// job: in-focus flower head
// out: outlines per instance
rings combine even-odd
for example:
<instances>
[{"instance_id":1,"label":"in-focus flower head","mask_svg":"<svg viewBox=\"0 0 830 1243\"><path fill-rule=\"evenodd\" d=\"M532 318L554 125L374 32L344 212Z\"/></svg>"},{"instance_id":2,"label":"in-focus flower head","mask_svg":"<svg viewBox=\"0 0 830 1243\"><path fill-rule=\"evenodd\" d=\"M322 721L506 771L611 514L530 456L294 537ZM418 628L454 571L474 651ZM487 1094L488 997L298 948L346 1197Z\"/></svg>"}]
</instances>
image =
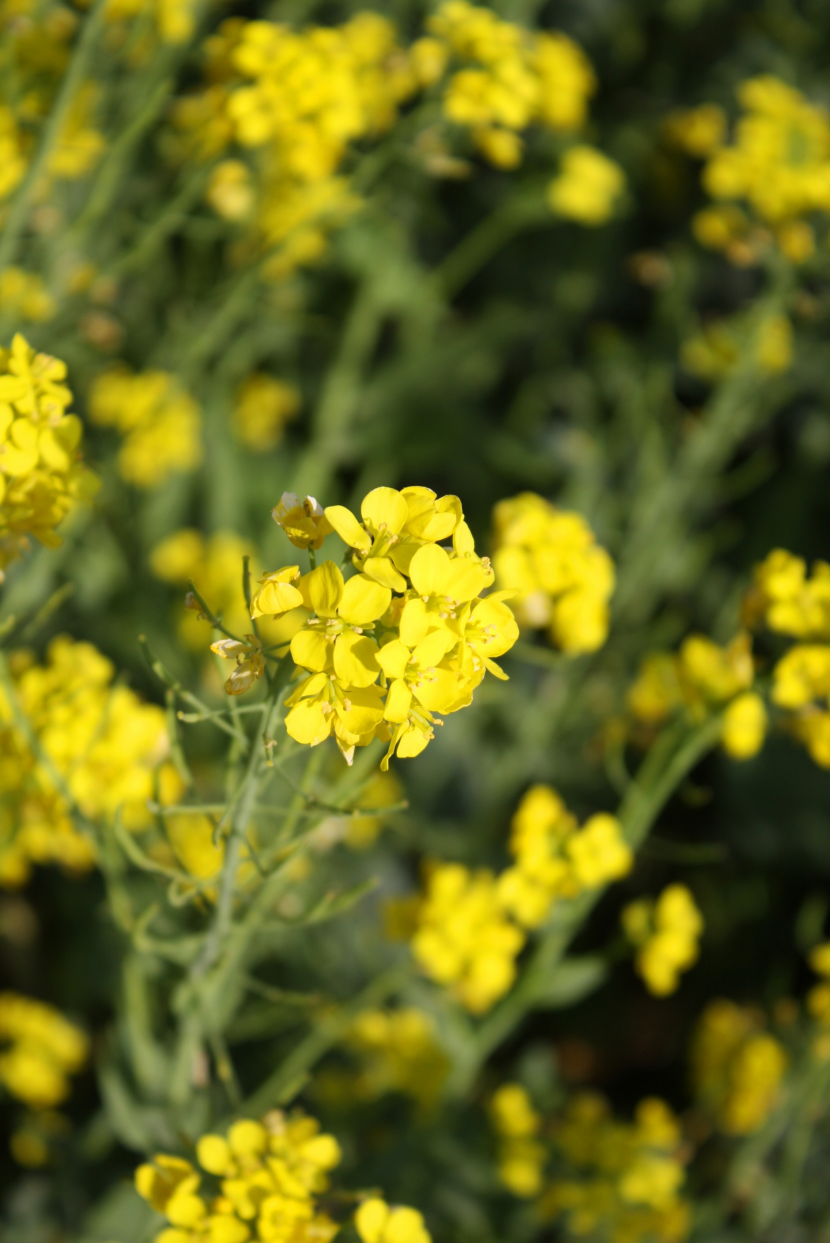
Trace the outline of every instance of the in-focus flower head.
<instances>
[{"instance_id":1,"label":"in-focus flower head","mask_svg":"<svg viewBox=\"0 0 830 1243\"><path fill-rule=\"evenodd\" d=\"M329 1243L341 1228L317 1202L329 1185L329 1173L340 1163L340 1148L333 1136L320 1132L319 1124L311 1117L272 1111L260 1121L237 1120L223 1133L204 1133L196 1144L196 1166L185 1158L161 1153L135 1171L136 1190L170 1224L156 1236L157 1243L246 1243L250 1239L266 1240L270 1243ZM366 1243L430 1243L420 1215L413 1209L391 1209L381 1201L366 1201L355 1213L355 1226ZM219 1196L210 1191L210 1183L219 1179ZM388 1228L395 1217L403 1228ZM413 1223L420 1224L421 1233L411 1231ZM384 1212L369 1207L379 1203ZM203 1187L205 1173L209 1176L208 1185Z\"/></svg>"},{"instance_id":2,"label":"in-focus flower head","mask_svg":"<svg viewBox=\"0 0 830 1243\"><path fill-rule=\"evenodd\" d=\"M509 650L519 634L514 618L504 601L509 592L481 595L494 581L489 561L478 556L457 497L438 497L430 489L414 487L402 490L376 488L363 499L360 522L347 508L338 505L323 510L316 500L284 493L273 517L297 547L319 548L328 532L336 531L350 548L356 573L347 579L333 561L326 561L303 576L297 566L287 566L262 577L252 603L252 617L278 617L301 605L311 614L290 641L292 661L308 675L288 697L287 731L296 741L314 746L333 735L349 763L356 748L380 737L390 744L381 768L385 771L393 754L408 758L419 754L434 736L435 713L448 714L468 705L487 670L502 679L506 676L494 659ZM437 542L453 540L449 550Z\"/></svg>"}]
</instances>

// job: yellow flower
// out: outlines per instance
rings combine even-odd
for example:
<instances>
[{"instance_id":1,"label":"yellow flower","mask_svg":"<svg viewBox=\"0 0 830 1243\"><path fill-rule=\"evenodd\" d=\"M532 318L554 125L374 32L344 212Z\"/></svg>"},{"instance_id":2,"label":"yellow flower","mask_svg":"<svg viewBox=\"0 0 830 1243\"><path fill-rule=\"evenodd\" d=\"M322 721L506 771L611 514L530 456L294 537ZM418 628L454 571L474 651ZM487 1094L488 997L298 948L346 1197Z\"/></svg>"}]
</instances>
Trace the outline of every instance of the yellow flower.
<instances>
[{"instance_id":1,"label":"yellow flower","mask_svg":"<svg viewBox=\"0 0 830 1243\"><path fill-rule=\"evenodd\" d=\"M592 816L579 831L568 837L565 843L565 851L570 859L578 886L586 888L594 888L627 875L633 865L633 853L623 838L621 826L614 816L603 813Z\"/></svg>"},{"instance_id":2,"label":"yellow flower","mask_svg":"<svg viewBox=\"0 0 830 1243\"><path fill-rule=\"evenodd\" d=\"M680 884L667 886L654 904L642 900L628 905L622 913L623 928L631 941L640 946L636 961L636 968L651 992L658 996L665 996L677 990L680 973L690 968L698 957L698 941L703 929L703 919L688 888Z\"/></svg>"},{"instance_id":3,"label":"yellow flower","mask_svg":"<svg viewBox=\"0 0 830 1243\"><path fill-rule=\"evenodd\" d=\"M526 493L498 503L494 510L495 546L494 566L498 585L514 592L516 599L515 611L520 625L532 628L547 626L553 642L570 654L595 650L606 641L609 622L608 602L614 587L614 567L608 554L596 544L593 532L580 514L560 510L533 493Z\"/></svg>"},{"instance_id":4,"label":"yellow flower","mask_svg":"<svg viewBox=\"0 0 830 1243\"><path fill-rule=\"evenodd\" d=\"M93 384L90 395L90 414L93 421L103 426L115 426L124 436L118 458L121 477L139 488L158 487L173 471L192 471L202 461L201 410L193 399L179 390L173 376L158 370L133 375L127 367L119 366L99 375Z\"/></svg>"},{"instance_id":5,"label":"yellow flower","mask_svg":"<svg viewBox=\"0 0 830 1243\"><path fill-rule=\"evenodd\" d=\"M575 146L566 151L562 158L560 173L548 186L548 202L555 213L584 225L593 227L602 225L612 218L619 200L625 188L625 176L618 164L590 146Z\"/></svg>"},{"instance_id":6,"label":"yellow flower","mask_svg":"<svg viewBox=\"0 0 830 1243\"><path fill-rule=\"evenodd\" d=\"M50 1006L14 993L0 993L0 1044L4 1046L0 1056L0 1081L9 1092L35 1109L48 1109L62 1102L70 1092L68 1077L81 1069L88 1056L88 1040L81 1031Z\"/></svg>"},{"instance_id":7,"label":"yellow flower","mask_svg":"<svg viewBox=\"0 0 830 1243\"><path fill-rule=\"evenodd\" d=\"M542 1176L547 1150L535 1139L541 1127L541 1119L536 1112L525 1089L517 1083L508 1083L499 1088L490 1100L490 1114L495 1129L500 1138L498 1169L500 1180L515 1196L528 1197L537 1196L542 1187Z\"/></svg>"},{"instance_id":8,"label":"yellow flower","mask_svg":"<svg viewBox=\"0 0 830 1243\"><path fill-rule=\"evenodd\" d=\"M371 1199L366 1201L358 1208L354 1219L357 1232L363 1243L431 1243L430 1236L425 1227L422 1215L412 1208L402 1207L392 1208L380 1199Z\"/></svg>"},{"instance_id":9,"label":"yellow flower","mask_svg":"<svg viewBox=\"0 0 830 1243\"><path fill-rule=\"evenodd\" d=\"M127 686L113 684L115 669L93 646L59 636L51 641L44 666L36 663L30 652L11 653L10 666L18 702L46 755L66 783L72 797L89 820L109 822L118 813L129 830L144 827L151 819L146 802L155 796L157 778L163 802L175 802L182 788L173 768L165 763L169 747L163 709L143 703ZM9 704L0 692L0 869L0 884L10 888L27 882L33 864L57 863L70 872L83 872L95 865L93 843L76 828L64 798L30 748L27 738L15 725Z\"/></svg>"},{"instance_id":10,"label":"yellow flower","mask_svg":"<svg viewBox=\"0 0 830 1243\"><path fill-rule=\"evenodd\" d=\"M772 1036L759 1030L760 1018L756 1013L726 1000L715 1000L707 1006L698 1023L691 1050L693 1081L701 1101L714 1115L720 1128L728 1135L748 1135L761 1127L776 1103L787 1062L783 1048Z\"/></svg>"},{"instance_id":11,"label":"yellow flower","mask_svg":"<svg viewBox=\"0 0 830 1243\"><path fill-rule=\"evenodd\" d=\"M285 492L272 511L272 518L284 531L293 545L302 549L319 549L322 545L325 537L332 529L319 503L312 497L306 497L303 501L295 494Z\"/></svg>"},{"instance_id":12,"label":"yellow flower","mask_svg":"<svg viewBox=\"0 0 830 1243\"><path fill-rule=\"evenodd\" d=\"M269 450L281 441L285 425L299 413L300 395L296 388L265 374L255 373L247 378L239 390L233 413L234 429L239 439L253 450Z\"/></svg>"},{"instance_id":13,"label":"yellow flower","mask_svg":"<svg viewBox=\"0 0 830 1243\"><path fill-rule=\"evenodd\" d=\"M725 711L722 740L724 749L733 759L747 759L756 755L763 745L766 733L768 718L763 699L756 692L747 692L739 695L730 702Z\"/></svg>"},{"instance_id":14,"label":"yellow flower","mask_svg":"<svg viewBox=\"0 0 830 1243\"><path fill-rule=\"evenodd\" d=\"M404 591L408 588L404 575L409 573L413 556L423 544L439 542L450 538L464 519L460 502L455 496L438 497L429 489L417 487L406 488L402 491L383 487L375 489L364 498L361 507L362 524L343 506L326 507L325 515L334 530L353 551L353 562L356 568L393 590Z\"/></svg>"},{"instance_id":15,"label":"yellow flower","mask_svg":"<svg viewBox=\"0 0 830 1243\"><path fill-rule=\"evenodd\" d=\"M472 873L458 864L440 864L435 867L428 880L427 891L418 915L418 927L412 941L412 951L420 966L439 983L448 985L470 1011L477 1014L485 1012L510 988L516 975L515 960L524 943L524 935L503 916L493 873L486 871Z\"/></svg>"},{"instance_id":16,"label":"yellow flower","mask_svg":"<svg viewBox=\"0 0 830 1243\"><path fill-rule=\"evenodd\" d=\"M663 124L663 131L670 141L694 157L705 158L721 146L726 135L727 127L727 118L723 109L714 104L704 104L698 107L690 109L679 109L669 113Z\"/></svg>"},{"instance_id":17,"label":"yellow flower","mask_svg":"<svg viewBox=\"0 0 830 1243\"><path fill-rule=\"evenodd\" d=\"M244 1243L253 1236L267 1243L286 1243L303 1239L329 1243L339 1228L317 1205L316 1199L328 1186L327 1172L340 1162L340 1147L331 1135L320 1134L316 1120L299 1115L289 1118L276 1110L260 1122L241 1120L232 1124L225 1135L205 1134L196 1145L197 1162L205 1172L219 1179L220 1196L206 1196L201 1187L202 1175L189 1161L162 1153L137 1169L134 1182L139 1193L170 1223L157 1237L157 1243Z\"/></svg>"},{"instance_id":18,"label":"yellow flower","mask_svg":"<svg viewBox=\"0 0 830 1243\"><path fill-rule=\"evenodd\" d=\"M357 1079L349 1072L350 1085L358 1097L374 1099L390 1092L399 1092L411 1096L427 1110L433 1105L440 1092L449 1069L449 1063L437 1040L434 1019L427 1012L410 1007L394 1011L366 1010L357 1016L348 1037L348 1045L362 1056L363 1070Z\"/></svg>"},{"instance_id":19,"label":"yellow flower","mask_svg":"<svg viewBox=\"0 0 830 1243\"><path fill-rule=\"evenodd\" d=\"M15 335L10 350L0 349L0 582L6 566L28 548L30 536L51 548L61 545L56 529L76 504L91 500L98 486L98 479L82 465L80 450L82 427L79 418L66 412L73 396L64 383L67 369L62 361L33 351L21 335Z\"/></svg>"}]
</instances>

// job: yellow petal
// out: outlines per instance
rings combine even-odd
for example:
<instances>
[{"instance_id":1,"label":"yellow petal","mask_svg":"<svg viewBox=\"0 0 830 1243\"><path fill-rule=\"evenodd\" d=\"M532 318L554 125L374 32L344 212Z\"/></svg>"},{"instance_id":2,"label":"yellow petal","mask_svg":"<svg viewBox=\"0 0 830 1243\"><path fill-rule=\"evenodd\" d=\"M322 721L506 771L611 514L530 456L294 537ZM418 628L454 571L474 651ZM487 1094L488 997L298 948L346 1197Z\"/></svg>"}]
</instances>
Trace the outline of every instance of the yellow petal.
<instances>
[{"instance_id":1,"label":"yellow petal","mask_svg":"<svg viewBox=\"0 0 830 1243\"><path fill-rule=\"evenodd\" d=\"M266 583L255 595L252 601L251 616L255 618L263 615L278 616L302 605L303 597L300 591L290 583L275 581L271 581Z\"/></svg>"},{"instance_id":2,"label":"yellow petal","mask_svg":"<svg viewBox=\"0 0 830 1243\"><path fill-rule=\"evenodd\" d=\"M357 1210L354 1220L356 1229L363 1243L382 1243L386 1224L390 1214L388 1206L381 1199L372 1199L364 1202Z\"/></svg>"},{"instance_id":3,"label":"yellow petal","mask_svg":"<svg viewBox=\"0 0 830 1243\"><path fill-rule=\"evenodd\" d=\"M363 566L363 573L380 584L393 590L404 592L407 588L406 579L399 573L390 559L386 557L368 557Z\"/></svg>"},{"instance_id":4,"label":"yellow petal","mask_svg":"<svg viewBox=\"0 0 830 1243\"><path fill-rule=\"evenodd\" d=\"M326 561L302 579L303 595L307 595L309 605L318 616L328 618L335 617L344 589L344 580L339 568L331 561Z\"/></svg>"},{"instance_id":5,"label":"yellow petal","mask_svg":"<svg viewBox=\"0 0 830 1243\"><path fill-rule=\"evenodd\" d=\"M235 1156L240 1157L258 1155L264 1152L268 1143L268 1133L261 1123L250 1120L241 1120L234 1123L228 1130L228 1143Z\"/></svg>"},{"instance_id":6,"label":"yellow petal","mask_svg":"<svg viewBox=\"0 0 830 1243\"><path fill-rule=\"evenodd\" d=\"M461 521L454 532L453 537L453 547L458 554L472 554L475 550L475 546L473 537L469 527L466 522Z\"/></svg>"},{"instance_id":7,"label":"yellow petal","mask_svg":"<svg viewBox=\"0 0 830 1243\"><path fill-rule=\"evenodd\" d=\"M208 1235L209 1243L245 1243L250 1237L250 1229L233 1215L227 1214L221 1214L210 1217L208 1224L209 1233Z\"/></svg>"},{"instance_id":8,"label":"yellow petal","mask_svg":"<svg viewBox=\"0 0 830 1243\"><path fill-rule=\"evenodd\" d=\"M332 646L319 629L312 629L304 628L296 633L291 640L290 649L292 658L296 664L313 672L320 673L332 669Z\"/></svg>"},{"instance_id":9,"label":"yellow petal","mask_svg":"<svg viewBox=\"0 0 830 1243\"><path fill-rule=\"evenodd\" d=\"M448 594L447 585L449 578L450 559L446 551L434 544L427 544L420 548L414 555L410 564L409 574L414 588L421 596L444 595Z\"/></svg>"},{"instance_id":10,"label":"yellow petal","mask_svg":"<svg viewBox=\"0 0 830 1243\"><path fill-rule=\"evenodd\" d=\"M451 598L460 602L467 602L477 597L490 581L490 577L479 561L465 557L450 559L446 582L446 594Z\"/></svg>"},{"instance_id":11,"label":"yellow petal","mask_svg":"<svg viewBox=\"0 0 830 1243\"><path fill-rule=\"evenodd\" d=\"M337 611L340 617L351 625L362 626L377 620L387 609L391 600L391 590L375 582L363 574L359 574L348 580L344 587Z\"/></svg>"},{"instance_id":12,"label":"yellow petal","mask_svg":"<svg viewBox=\"0 0 830 1243\"><path fill-rule=\"evenodd\" d=\"M423 601L419 599L409 599L403 609L401 615L399 633L404 644L413 648L424 640L430 629L430 616Z\"/></svg>"},{"instance_id":13,"label":"yellow petal","mask_svg":"<svg viewBox=\"0 0 830 1243\"><path fill-rule=\"evenodd\" d=\"M393 1210L388 1221L384 1237L384 1243L428 1243L429 1236L425 1232L422 1214L413 1209L408 1207L400 1207Z\"/></svg>"},{"instance_id":14,"label":"yellow petal","mask_svg":"<svg viewBox=\"0 0 830 1243\"><path fill-rule=\"evenodd\" d=\"M379 487L370 492L364 499L361 506L361 514L364 520L376 534L383 525L389 533L398 534L407 521L409 514L408 503L399 491L386 487Z\"/></svg>"},{"instance_id":15,"label":"yellow petal","mask_svg":"<svg viewBox=\"0 0 830 1243\"><path fill-rule=\"evenodd\" d=\"M345 728L350 734L361 736L372 732L383 718L383 701L379 688L372 686L365 688L350 688L347 694L348 707L338 701L336 705L337 715Z\"/></svg>"},{"instance_id":16,"label":"yellow petal","mask_svg":"<svg viewBox=\"0 0 830 1243\"><path fill-rule=\"evenodd\" d=\"M380 666L377 659L378 651L377 644L371 638L347 631L337 639L334 646L334 670L339 680L345 685L351 687L367 687L376 681L380 671Z\"/></svg>"},{"instance_id":17,"label":"yellow petal","mask_svg":"<svg viewBox=\"0 0 830 1243\"><path fill-rule=\"evenodd\" d=\"M429 741L429 736L421 730L416 728L410 728L402 734L397 746L397 753L400 758L413 758L421 753L426 747Z\"/></svg>"},{"instance_id":18,"label":"yellow petal","mask_svg":"<svg viewBox=\"0 0 830 1243\"><path fill-rule=\"evenodd\" d=\"M393 723L401 723L406 721L412 702L412 694L403 679L399 678L390 683L384 715L384 719Z\"/></svg>"},{"instance_id":19,"label":"yellow petal","mask_svg":"<svg viewBox=\"0 0 830 1243\"><path fill-rule=\"evenodd\" d=\"M412 655L408 647L399 640L393 640L389 643L384 645L376 654L377 662L389 678L402 678Z\"/></svg>"},{"instance_id":20,"label":"yellow petal","mask_svg":"<svg viewBox=\"0 0 830 1243\"><path fill-rule=\"evenodd\" d=\"M442 627L429 634L417 646L412 654L412 662L420 669L438 665L457 642L458 636L446 628Z\"/></svg>"},{"instance_id":21,"label":"yellow petal","mask_svg":"<svg viewBox=\"0 0 830 1243\"><path fill-rule=\"evenodd\" d=\"M232 1160L230 1146L222 1136L208 1134L201 1137L197 1144L197 1159L202 1168L213 1175L224 1175L228 1171ZM186 817L180 817L183 821ZM221 866L221 858L218 865Z\"/></svg>"},{"instance_id":22,"label":"yellow petal","mask_svg":"<svg viewBox=\"0 0 830 1243\"><path fill-rule=\"evenodd\" d=\"M178 1192L172 1196L165 1209L166 1216L172 1225L182 1227L192 1227L206 1215L206 1207L201 1198L195 1195Z\"/></svg>"},{"instance_id":23,"label":"yellow petal","mask_svg":"<svg viewBox=\"0 0 830 1243\"><path fill-rule=\"evenodd\" d=\"M357 549L362 552L367 552L372 544L372 539L359 523L350 510L343 506L328 506L323 513L334 530L349 547Z\"/></svg>"},{"instance_id":24,"label":"yellow petal","mask_svg":"<svg viewBox=\"0 0 830 1243\"><path fill-rule=\"evenodd\" d=\"M331 732L334 715L333 711L324 715L320 702L303 700L286 716L286 729L290 737L302 744L313 746L325 740Z\"/></svg>"}]
</instances>

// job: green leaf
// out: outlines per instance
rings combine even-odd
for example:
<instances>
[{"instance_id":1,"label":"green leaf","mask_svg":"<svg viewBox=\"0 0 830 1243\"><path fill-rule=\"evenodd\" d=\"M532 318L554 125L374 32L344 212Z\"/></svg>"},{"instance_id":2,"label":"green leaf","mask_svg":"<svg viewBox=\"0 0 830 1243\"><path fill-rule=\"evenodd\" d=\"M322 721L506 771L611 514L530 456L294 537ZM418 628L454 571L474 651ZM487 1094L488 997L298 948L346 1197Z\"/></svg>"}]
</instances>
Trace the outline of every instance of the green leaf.
<instances>
[{"instance_id":1,"label":"green leaf","mask_svg":"<svg viewBox=\"0 0 830 1243\"><path fill-rule=\"evenodd\" d=\"M567 958L559 964L548 977L540 982L534 994L536 1004L540 1007L551 1009L565 1008L578 1003L603 984L608 974L608 966L604 959L595 955Z\"/></svg>"}]
</instances>

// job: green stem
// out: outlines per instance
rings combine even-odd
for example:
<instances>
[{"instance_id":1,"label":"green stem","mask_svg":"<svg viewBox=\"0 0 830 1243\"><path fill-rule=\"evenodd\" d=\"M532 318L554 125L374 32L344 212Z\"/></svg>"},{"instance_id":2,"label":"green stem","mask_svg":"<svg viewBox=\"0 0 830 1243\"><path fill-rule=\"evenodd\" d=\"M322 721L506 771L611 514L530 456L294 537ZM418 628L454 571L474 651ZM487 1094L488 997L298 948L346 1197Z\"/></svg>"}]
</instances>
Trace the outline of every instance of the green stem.
<instances>
[{"instance_id":1,"label":"green stem","mask_svg":"<svg viewBox=\"0 0 830 1243\"><path fill-rule=\"evenodd\" d=\"M68 68L42 134L39 146L16 196L0 240L0 272L13 261L20 236L25 226L32 197L37 188L41 175L47 168L49 159L65 125L77 92L83 81L103 19L106 0L95 0L94 6L84 22Z\"/></svg>"}]
</instances>

